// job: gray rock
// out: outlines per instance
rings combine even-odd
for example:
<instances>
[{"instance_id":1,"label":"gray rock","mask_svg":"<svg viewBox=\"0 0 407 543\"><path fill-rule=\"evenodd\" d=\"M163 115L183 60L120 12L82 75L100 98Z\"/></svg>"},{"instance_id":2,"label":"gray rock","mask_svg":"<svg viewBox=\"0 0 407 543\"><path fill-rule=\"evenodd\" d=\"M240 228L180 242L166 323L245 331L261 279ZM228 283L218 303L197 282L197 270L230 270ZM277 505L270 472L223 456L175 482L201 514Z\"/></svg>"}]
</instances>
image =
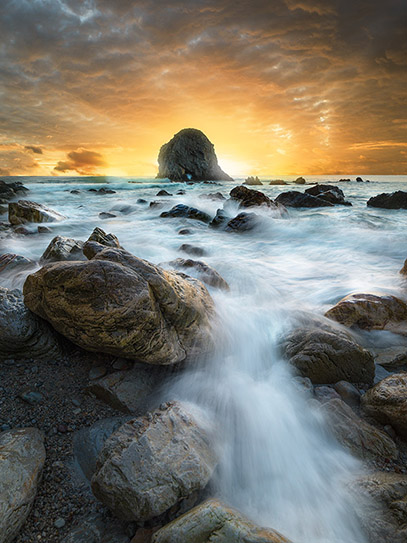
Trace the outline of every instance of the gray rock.
<instances>
[{"instance_id":1,"label":"gray rock","mask_svg":"<svg viewBox=\"0 0 407 543\"><path fill-rule=\"evenodd\" d=\"M212 443L213 427L203 414L194 407L176 402L169 402L147 416L131 420L125 424L107 440L99 456L96 472L92 479L92 491L118 518L130 521L144 521L159 516L195 492L204 488L211 478L217 462Z\"/></svg>"},{"instance_id":2,"label":"gray rock","mask_svg":"<svg viewBox=\"0 0 407 543\"><path fill-rule=\"evenodd\" d=\"M205 135L201 131L190 128L181 130L167 143L161 147L158 158L159 170L157 178L168 178L173 181L185 181L222 180L233 180L219 166L213 145Z\"/></svg>"},{"instance_id":3,"label":"gray rock","mask_svg":"<svg viewBox=\"0 0 407 543\"><path fill-rule=\"evenodd\" d=\"M107 519L101 514L91 514L78 520L74 524L68 535L62 541L62 543L130 543L130 538L127 534L127 525L124 523L115 519Z\"/></svg>"},{"instance_id":4,"label":"gray rock","mask_svg":"<svg viewBox=\"0 0 407 543\"><path fill-rule=\"evenodd\" d=\"M204 212L192 207L182 204L178 204L166 212L161 213L160 217L182 217L201 221L207 223L211 222L211 216Z\"/></svg>"},{"instance_id":5,"label":"gray rock","mask_svg":"<svg viewBox=\"0 0 407 543\"><path fill-rule=\"evenodd\" d=\"M59 341L56 335L47 323L27 309L23 301L23 296L20 290L9 290L0 286L0 359L15 358L48 358L59 357L61 353Z\"/></svg>"},{"instance_id":6,"label":"gray rock","mask_svg":"<svg viewBox=\"0 0 407 543\"><path fill-rule=\"evenodd\" d=\"M244 232L254 230L259 224L259 216L255 213L250 213L242 212L228 222L225 228L226 231L231 232Z\"/></svg>"},{"instance_id":7,"label":"gray rock","mask_svg":"<svg viewBox=\"0 0 407 543\"><path fill-rule=\"evenodd\" d=\"M197 261L190 259L184 259L178 258L168 263L172 266L178 269L192 269L196 271L199 279L210 286L221 289L225 290L229 290L229 285L217 271L206 263L202 261Z\"/></svg>"},{"instance_id":8,"label":"gray rock","mask_svg":"<svg viewBox=\"0 0 407 543\"><path fill-rule=\"evenodd\" d=\"M283 352L288 360L298 371L301 376L310 378L314 384L333 384L341 380L357 383L366 383L371 384L373 381L375 368L373 358L370 352L364 349L353 340L352 336L340 330L330 329L301 328L294 331L286 337L282 345Z\"/></svg>"},{"instance_id":9,"label":"gray rock","mask_svg":"<svg viewBox=\"0 0 407 543\"><path fill-rule=\"evenodd\" d=\"M7 273L11 272L14 273L32 268L35 266L35 262L25 257L16 254L10 253L5 253L0 256L0 273Z\"/></svg>"},{"instance_id":10,"label":"gray rock","mask_svg":"<svg viewBox=\"0 0 407 543\"><path fill-rule=\"evenodd\" d=\"M17 535L28 515L36 495L38 485L45 460L45 451L42 432L34 428L24 428L0 433L0 543L11 543Z\"/></svg>"},{"instance_id":11,"label":"gray rock","mask_svg":"<svg viewBox=\"0 0 407 543\"><path fill-rule=\"evenodd\" d=\"M152 538L152 543L207 543L211 542L222 543L290 543L288 539L272 529L259 527L239 512L214 499L206 501L157 531Z\"/></svg>"},{"instance_id":12,"label":"gray rock","mask_svg":"<svg viewBox=\"0 0 407 543\"><path fill-rule=\"evenodd\" d=\"M334 388L341 398L345 403L352 407L357 407L360 405L360 401L361 395L359 391L353 384L343 380L335 383Z\"/></svg>"},{"instance_id":13,"label":"gray rock","mask_svg":"<svg viewBox=\"0 0 407 543\"><path fill-rule=\"evenodd\" d=\"M203 256L207 253L206 252L203 248L199 247L189 244L182 244L178 249L178 250L194 256Z\"/></svg>"},{"instance_id":14,"label":"gray rock","mask_svg":"<svg viewBox=\"0 0 407 543\"><path fill-rule=\"evenodd\" d=\"M47 262L70 261L87 260L83 253L83 248L84 242L61 236L55 236L52 240L43 254L40 259L40 263Z\"/></svg>"}]
</instances>

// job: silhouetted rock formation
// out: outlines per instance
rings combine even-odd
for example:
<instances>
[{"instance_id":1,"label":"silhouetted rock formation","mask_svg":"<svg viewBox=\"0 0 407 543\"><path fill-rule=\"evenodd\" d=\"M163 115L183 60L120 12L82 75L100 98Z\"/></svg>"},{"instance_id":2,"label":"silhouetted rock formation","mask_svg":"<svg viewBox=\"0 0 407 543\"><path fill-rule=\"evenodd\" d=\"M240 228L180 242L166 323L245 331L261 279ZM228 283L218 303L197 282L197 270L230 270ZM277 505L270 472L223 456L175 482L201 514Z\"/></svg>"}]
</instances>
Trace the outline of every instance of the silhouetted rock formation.
<instances>
[{"instance_id":1,"label":"silhouetted rock formation","mask_svg":"<svg viewBox=\"0 0 407 543\"><path fill-rule=\"evenodd\" d=\"M228 175L219 167L213 144L209 140L200 130L189 128L180 131L167 143L161 147L158 158L159 168L157 178L168 178L172 181L194 181L217 180L232 180L232 178Z\"/></svg>"}]
</instances>

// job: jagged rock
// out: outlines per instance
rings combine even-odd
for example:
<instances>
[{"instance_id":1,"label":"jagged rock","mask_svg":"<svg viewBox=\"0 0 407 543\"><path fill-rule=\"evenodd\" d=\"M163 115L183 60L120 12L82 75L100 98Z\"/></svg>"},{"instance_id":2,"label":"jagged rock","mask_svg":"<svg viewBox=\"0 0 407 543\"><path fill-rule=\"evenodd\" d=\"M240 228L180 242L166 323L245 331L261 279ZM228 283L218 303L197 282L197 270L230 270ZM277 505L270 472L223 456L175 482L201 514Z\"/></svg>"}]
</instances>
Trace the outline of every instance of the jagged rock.
<instances>
[{"instance_id":1,"label":"jagged rock","mask_svg":"<svg viewBox=\"0 0 407 543\"><path fill-rule=\"evenodd\" d=\"M216 228L226 227L227 223L232 219L223 209L218 209L215 216L209 224L209 227Z\"/></svg>"},{"instance_id":2,"label":"jagged rock","mask_svg":"<svg viewBox=\"0 0 407 543\"><path fill-rule=\"evenodd\" d=\"M0 179L0 200L5 203L21 194L25 194L29 190L19 181L7 183Z\"/></svg>"},{"instance_id":3,"label":"jagged rock","mask_svg":"<svg viewBox=\"0 0 407 543\"><path fill-rule=\"evenodd\" d=\"M77 345L89 351L102 352L147 363L164 365L177 363L206 353L212 346L211 323L214 309L212 300L207 290L200 281L178 273L167 271L134 256L123 249L105 247L95 242L85 244L84 251L91 246L92 250L92 259L86 262L63 262L48 264L34 274L28 276L24 286L24 302L32 311L50 322L54 328Z\"/></svg>"},{"instance_id":4,"label":"jagged rock","mask_svg":"<svg viewBox=\"0 0 407 543\"><path fill-rule=\"evenodd\" d=\"M262 183L259 179L258 176L252 177L254 176L248 176L244 182L244 185L253 185L251 186L258 185L262 185Z\"/></svg>"},{"instance_id":5,"label":"jagged rock","mask_svg":"<svg viewBox=\"0 0 407 543\"><path fill-rule=\"evenodd\" d=\"M119 518L130 521L146 521L162 514L195 492L203 489L209 481L217 464L217 460L212 445L212 434L214 430L211 424L201 412L191 406L175 402L170 402L144 417L137 418L126 423L107 439L98 459L97 470L92 479L92 489L95 496L105 504Z\"/></svg>"},{"instance_id":6,"label":"jagged rock","mask_svg":"<svg viewBox=\"0 0 407 543\"><path fill-rule=\"evenodd\" d=\"M182 204L178 204L170 210L166 212L161 213L160 217L183 217L187 218L201 221L207 223L211 222L211 216L208 214L195 208Z\"/></svg>"},{"instance_id":7,"label":"jagged rock","mask_svg":"<svg viewBox=\"0 0 407 543\"><path fill-rule=\"evenodd\" d=\"M178 250L181 251L185 252L185 253L197 256L204 256L206 253L206 251L200 247L194 246L190 244L182 244L179 248Z\"/></svg>"},{"instance_id":8,"label":"jagged rock","mask_svg":"<svg viewBox=\"0 0 407 543\"><path fill-rule=\"evenodd\" d=\"M282 343L282 348L285 356L288 360L297 370L301 376L310 378L313 383L320 384L336 383L341 380L357 383L373 383L375 369L373 357L370 352L358 345L350 335L340 330L331 329L300 328L289 334Z\"/></svg>"},{"instance_id":9,"label":"jagged rock","mask_svg":"<svg viewBox=\"0 0 407 543\"><path fill-rule=\"evenodd\" d=\"M299 177L293 182L296 184L305 184L306 182L306 181L303 177Z\"/></svg>"},{"instance_id":10,"label":"jagged rock","mask_svg":"<svg viewBox=\"0 0 407 543\"><path fill-rule=\"evenodd\" d=\"M153 392L164 379L164 375L162 371L159 372L150 365L136 363L131 370L118 371L91 382L87 387L86 390L115 409L128 413L134 413L138 414L144 411L149 404Z\"/></svg>"},{"instance_id":11,"label":"jagged rock","mask_svg":"<svg viewBox=\"0 0 407 543\"><path fill-rule=\"evenodd\" d=\"M407 475L381 471L377 471L363 476L353 484L357 492L356 499L360 502L361 498L365 497L362 502L364 505L360 515L360 519L367 534L369 543L404 543L407 539Z\"/></svg>"},{"instance_id":12,"label":"jagged rock","mask_svg":"<svg viewBox=\"0 0 407 543\"><path fill-rule=\"evenodd\" d=\"M38 226L37 229L38 233L52 233L52 229L46 226Z\"/></svg>"},{"instance_id":13,"label":"jagged rock","mask_svg":"<svg viewBox=\"0 0 407 543\"><path fill-rule=\"evenodd\" d=\"M316 196L310 195L312 194L302 193L298 191L288 191L280 194L275 200L276 203L289 207L301 208L302 207L310 208L319 207L332 207L334 204Z\"/></svg>"},{"instance_id":14,"label":"jagged rock","mask_svg":"<svg viewBox=\"0 0 407 543\"><path fill-rule=\"evenodd\" d=\"M167 192L165 189L163 189L159 191L156 195L157 196L172 196L172 194Z\"/></svg>"},{"instance_id":15,"label":"jagged rock","mask_svg":"<svg viewBox=\"0 0 407 543\"><path fill-rule=\"evenodd\" d=\"M362 408L366 414L383 424L390 424L400 436L407 438L407 371L402 373L394 374L388 376L379 382L365 393L361 399Z\"/></svg>"},{"instance_id":16,"label":"jagged rock","mask_svg":"<svg viewBox=\"0 0 407 543\"><path fill-rule=\"evenodd\" d=\"M250 231L256 228L259 224L259 216L255 213L250 213L242 212L232 219L226 224L225 230L229 232L241 232Z\"/></svg>"},{"instance_id":17,"label":"jagged rock","mask_svg":"<svg viewBox=\"0 0 407 543\"><path fill-rule=\"evenodd\" d=\"M343 191L337 187L332 185L318 184L306 190L305 189L305 193L319 198L327 201L335 205L345 205L350 206L353 205L349 202L345 201L345 199Z\"/></svg>"},{"instance_id":18,"label":"jagged rock","mask_svg":"<svg viewBox=\"0 0 407 543\"><path fill-rule=\"evenodd\" d=\"M403 191L397 191L392 193L382 193L376 196L372 197L367 201L367 205L371 207L390 209L407 209L407 192Z\"/></svg>"},{"instance_id":19,"label":"jagged rock","mask_svg":"<svg viewBox=\"0 0 407 543\"><path fill-rule=\"evenodd\" d=\"M55 236L52 240L43 254L40 259L40 262L51 262L75 260L85 260L86 258L83 253L83 248L84 242L61 236Z\"/></svg>"},{"instance_id":20,"label":"jagged rock","mask_svg":"<svg viewBox=\"0 0 407 543\"><path fill-rule=\"evenodd\" d=\"M31 222L39 223L60 221L66 218L61 214L38 203L26 200L20 200L17 202L9 202L9 222L13 225L19 225Z\"/></svg>"},{"instance_id":21,"label":"jagged rock","mask_svg":"<svg viewBox=\"0 0 407 543\"><path fill-rule=\"evenodd\" d=\"M230 195L231 199L239 202L239 208L246 208L263 205L269 207L276 207L273 201L260 191L253 190L242 185L234 188L230 191Z\"/></svg>"},{"instance_id":22,"label":"jagged rock","mask_svg":"<svg viewBox=\"0 0 407 543\"><path fill-rule=\"evenodd\" d=\"M340 323L345 326L349 327L353 326L368 330L388 330L396 333L407 334L407 304L394 296L387 295L359 294L354 294L345 297L341 300L333 307L325 313L325 316Z\"/></svg>"},{"instance_id":23,"label":"jagged rock","mask_svg":"<svg viewBox=\"0 0 407 543\"><path fill-rule=\"evenodd\" d=\"M289 184L285 181L280 179L275 179L277 180L271 180L269 183L269 185L276 185L274 186L281 185L285 185Z\"/></svg>"},{"instance_id":24,"label":"jagged rock","mask_svg":"<svg viewBox=\"0 0 407 543\"><path fill-rule=\"evenodd\" d=\"M259 527L236 510L215 499L211 499L202 503L157 531L152 538L152 543L207 543L211 542L222 543L290 543L288 539L272 529Z\"/></svg>"},{"instance_id":25,"label":"jagged rock","mask_svg":"<svg viewBox=\"0 0 407 543\"><path fill-rule=\"evenodd\" d=\"M28 269L35 266L35 262L23 256L10 253L6 253L0 256L0 273L8 273L11 271L15 272L18 271Z\"/></svg>"},{"instance_id":26,"label":"jagged rock","mask_svg":"<svg viewBox=\"0 0 407 543\"><path fill-rule=\"evenodd\" d=\"M376 460L393 459L397 459L398 455L398 450L393 440L383 431L366 422L355 414L352 409L340 399L331 399L321 405L321 409L328 416L329 428L339 442L351 451L354 455L363 459L372 459Z\"/></svg>"},{"instance_id":27,"label":"jagged rock","mask_svg":"<svg viewBox=\"0 0 407 543\"><path fill-rule=\"evenodd\" d=\"M375 357L375 361L376 365L383 367L388 371L392 371L407 370L407 345L402 346L394 347L383 349L376 353Z\"/></svg>"},{"instance_id":28,"label":"jagged rock","mask_svg":"<svg viewBox=\"0 0 407 543\"><path fill-rule=\"evenodd\" d=\"M62 543L130 543L130 538L127 534L127 524L115 519L107 519L106 516L101 514L91 514L73 522L73 526L66 537L62 541Z\"/></svg>"},{"instance_id":29,"label":"jagged rock","mask_svg":"<svg viewBox=\"0 0 407 543\"><path fill-rule=\"evenodd\" d=\"M28 515L36 495L38 485L45 460L44 438L42 432L35 428L24 428L0 433L0 542L5 543L11 543L18 534Z\"/></svg>"},{"instance_id":30,"label":"jagged rock","mask_svg":"<svg viewBox=\"0 0 407 543\"><path fill-rule=\"evenodd\" d=\"M110 233L106 234L100 227L96 227L88 238L87 242L96 242L107 247L115 247L119 248L121 247L118 239L115 235Z\"/></svg>"},{"instance_id":31,"label":"jagged rock","mask_svg":"<svg viewBox=\"0 0 407 543\"><path fill-rule=\"evenodd\" d=\"M400 271L401 274L403 275L407 275L407 258L404 263L403 267Z\"/></svg>"},{"instance_id":32,"label":"jagged rock","mask_svg":"<svg viewBox=\"0 0 407 543\"><path fill-rule=\"evenodd\" d=\"M32 313L24 306L22 291L16 290L10 290L6 288L0 287L0 359L17 358L50 358L59 356L61 354L60 347L57 337L47 323Z\"/></svg>"},{"instance_id":33,"label":"jagged rock","mask_svg":"<svg viewBox=\"0 0 407 543\"><path fill-rule=\"evenodd\" d=\"M168 263L172 266L176 268L186 269L193 268L198 274L200 280L209 285L218 288L225 290L229 290L229 285L217 271L206 263L202 261L197 261L189 259L184 259L178 258Z\"/></svg>"},{"instance_id":34,"label":"jagged rock","mask_svg":"<svg viewBox=\"0 0 407 543\"><path fill-rule=\"evenodd\" d=\"M192 181L215 180L233 180L219 166L213 145L205 135L199 130L189 128L181 130L167 143L161 147L158 158L159 170L157 178L168 178L172 181Z\"/></svg>"}]
</instances>

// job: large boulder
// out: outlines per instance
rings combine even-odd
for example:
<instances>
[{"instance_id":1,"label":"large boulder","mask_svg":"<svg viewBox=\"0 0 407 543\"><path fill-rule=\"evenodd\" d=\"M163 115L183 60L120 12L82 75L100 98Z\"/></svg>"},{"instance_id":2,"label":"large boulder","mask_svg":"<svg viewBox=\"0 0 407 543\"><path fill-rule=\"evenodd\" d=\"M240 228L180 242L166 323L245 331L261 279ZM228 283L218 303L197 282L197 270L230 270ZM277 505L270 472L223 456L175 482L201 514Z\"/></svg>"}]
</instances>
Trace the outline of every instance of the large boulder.
<instances>
[{"instance_id":1,"label":"large boulder","mask_svg":"<svg viewBox=\"0 0 407 543\"><path fill-rule=\"evenodd\" d=\"M400 436L407 439L407 372L390 375L382 380L366 392L361 399L361 404L365 413L383 424L390 424Z\"/></svg>"},{"instance_id":2,"label":"large boulder","mask_svg":"<svg viewBox=\"0 0 407 543\"><path fill-rule=\"evenodd\" d=\"M188 206L183 204L178 204L166 212L161 213L160 217L182 217L201 221L207 223L211 222L211 216L204 212L193 207Z\"/></svg>"},{"instance_id":3,"label":"large boulder","mask_svg":"<svg viewBox=\"0 0 407 543\"><path fill-rule=\"evenodd\" d=\"M205 135L199 130L190 128L181 130L167 143L161 147L158 158L159 170L157 178L168 178L173 181L233 180L219 166L213 145Z\"/></svg>"},{"instance_id":4,"label":"large boulder","mask_svg":"<svg viewBox=\"0 0 407 543\"><path fill-rule=\"evenodd\" d=\"M212 444L213 426L199 410L178 402L170 402L144 417L137 418L126 423L107 439L98 459L97 470L92 479L92 491L118 518L130 521L146 521L162 514L192 494L203 490L211 478L217 463Z\"/></svg>"},{"instance_id":5,"label":"large boulder","mask_svg":"<svg viewBox=\"0 0 407 543\"><path fill-rule=\"evenodd\" d=\"M229 285L217 271L206 263L202 261L198 261L190 259L178 258L168 263L172 266L179 269L192 269L196 271L199 279L210 286L221 289L225 290L229 290Z\"/></svg>"},{"instance_id":6,"label":"large boulder","mask_svg":"<svg viewBox=\"0 0 407 543\"><path fill-rule=\"evenodd\" d=\"M86 262L63 262L48 264L34 274L28 276L24 286L24 300L29 309L51 323L54 328L74 343L89 351L102 352L147 363L164 365L177 363L207 352L211 347L211 322L214 316L213 302L205 286L199 281L183 274L164 270L119 248L107 248L95 242L89 242L84 247L91 246L93 258Z\"/></svg>"},{"instance_id":7,"label":"large boulder","mask_svg":"<svg viewBox=\"0 0 407 543\"><path fill-rule=\"evenodd\" d=\"M354 326L362 329L371 330L388 330L396 333L407 334L407 304L400 299L390 295L358 294L354 294L345 297L341 300L333 307L325 313L326 317L336 321L345 326L350 327Z\"/></svg>"},{"instance_id":8,"label":"large boulder","mask_svg":"<svg viewBox=\"0 0 407 543\"><path fill-rule=\"evenodd\" d=\"M39 262L47 262L68 261L73 260L77 261L86 259L83 253L83 248L84 242L61 236L57 236L53 238L41 257Z\"/></svg>"},{"instance_id":9,"label":"large boulder","mask_svg":"<svg viewBox=\"0 0 407 543\"><path fill-rule=\"evenodd\" d=\"M232 200L239 202L239 208L245 208L264 205L264 206L276 208L274 202L263 193L259 191L250 189L242 185L233 188L230 192L230 196Z\"/></svg>"},{"instance_id":10,"label":"large boulder","mask_svg":"<svg viewBox=\"0 0 407 543\"><path fill-rule=\"evenodd\" d=\"M405 543L407 539L407 475L382 471L377 471L365 475L357 480L353 485L357 493L356 498L364 506L359 517L367 534L369 543Z\"/></svg>"},{"instance_id":11,"label":"large boulder","mask_svg":"<svg viewBox=\"0 0 407 543\"><path fill-rule=\"evenodd\" d=\"M0 359L29 358L51 358L60 356L61 352L59 341L56 335L47 322L46 322L28 310L24 304L22 292L18 290L10 290L0 286Z\"/></svg>"},{"instance_id":12,"label":"large boulder","mask_svg":"<svg viewBox=\"0 0 407 543\"><path fill-rule=\"evenodd\" d=\"M282 205L286 207L292 207L299 208L303 207L307 208L322 207L332 207L334 204L326 200L310 194L304 193L297 191L289 191L279 194L275 200L276 203Z\"/></svg>"},{"instance_id":13,"label":"large boulder","mask_svg":"<svg viewBox=\"0 0 407 543\"><path fill-rule=\"evenodd\" d=\"M339 187L332 185L318 184L306 190L305 189L305 193L317 197L335 205L344 205L351 206L352 204L346 201L343 192Z\"/></svg>"},{"instance_id":14,"label":"large boulder","mask_svg":"<svg viewBox=\"0 0 407 543\"><path fill-rule=\"evenodd\" d=\"M407 192L403 191L397 191L392 193L382 193L376 196L370 198L367 202L367 206L379 208L392 209L407 209Z\"/></svg>"},{"instance_id":15,"label":"large boulder","mask_svg":"<svg viewBox=\"0 0 407 543\"><path fill-rule=\"evenodd\" d=\"M45 459L44 439L42 432L35 428L24 428L0 433L0 543L10 543L14 540L25 521L30 511L35 498Z\"/></svg>"},{"instance_id":16,"label":"large boulder","mask_svg":"<svg viewBox=\"0 0 407 543\"><path fill-rule=\"evenodd\" d=\"M13 202L9 203L9 222L13 225L18 225L25 224L30 222L39 223L60 221L66 218L61 214L38 203L26 200L20 200L17 202Z\"/></svg>"},{"instance_id":17,"label":"large boulder","mask_svg":"<svg viewBox=\"0 0 407 543\"><path fill-rule=\"evenodd\" d=\"M372 383L374 378L375 370L373 357L370 352L361 347L350 335L342 331L334 329L310 328L300 328L289 334L282 343L282 348L285 356L302 377L308 377L315 384L333 384L341 380L357 383Z\"/></svg>"},{"instance_id":18,"label":"large boulder","mask_svg":"<svg viewBox=\"0 0 407 543\"><path fill-rule=\"evenodd\" d=\"M340 399L332 399L322 404L321 408L328 418L329 424L329 428L339 442L351 451L354 455L363 459L383 460L388 459L397 459L398 455L398 450L393 440L383 431L368 423L356 415L352 409Z\"/></svg>"},{"instance_id":19,"label":"large boulder","mask_svg":"<svg viewBox=\"0 0 407 543\"><path fill-rule=\"evenodd\" d=\"M215 499L211 499L204 502L160 529L153 535L152 543L208 543L212 542L221 543L291 543L284 536L269 528L263 528L257 525L236 510Z\"/></svg>"}]
</instances>

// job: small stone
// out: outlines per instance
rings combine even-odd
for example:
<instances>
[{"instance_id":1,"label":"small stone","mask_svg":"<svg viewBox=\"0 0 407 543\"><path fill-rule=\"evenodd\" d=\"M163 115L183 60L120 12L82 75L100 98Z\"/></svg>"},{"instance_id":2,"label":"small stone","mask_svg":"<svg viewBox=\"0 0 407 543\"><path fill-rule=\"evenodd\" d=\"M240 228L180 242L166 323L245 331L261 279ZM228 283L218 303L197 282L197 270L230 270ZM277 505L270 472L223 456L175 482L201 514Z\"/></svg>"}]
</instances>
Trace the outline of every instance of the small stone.
<instances>
[{"instance_id":1,"label":"small stone","mask_svg":"<svg viewBox=\"0 0 407 543\"><path fill-rule=\"evenodd\" d=\"M42 402L43 398L42 394L36 391L28 391L21 393L19 396L22 400L31 405L34 405L38 403Z\"/></svg>"},{"instance_id":2,"label":"small stone","mask_svg":"<svg viewBox=\"0 0 407 543\"><path fill-rule=\"evenodd\" d=\"M54 525L57 529L63 528L64 527L66 523L64 519L63 518L59 518L55 520Z\"/></svg>"},{"instance_id":3,"label":"small stone","mask_svg":"<svg viewBox=\"0 0 407 543\"><path fill-rule=\"evenodd\" d=\"M81 404L79 400L77 399L72 399L72 404L77 407L79 407Z\"/></svg>"},{"instance_id":4,"label":"small stone","mask_svg":"<svg viewBox=\"0 0 407 543\"><path fill-rule=\"evenodd\" d=\"M106 375L107 371L106 367L104 366L98 366L91 368L89 372L89 379L92 380L100 378Z\"/></svg>"},{"instance_id":5,"label":"small stone","mask_svg":"<svg viewBox=\"0 0 407 543\"><path fill-rule=\"evenodd\" d=\"M178 235L190 235L192 233L190 229L181 229L178 233Z\"/></svg>"},{"instance_id":6,"label":"small stone","mask_svg":"<svg viewBox=\"0 0 407 543\"><path fill-rule=\"evenodd\" d=\"M68 431L68 429L67 425L63 423L58 425L57 430L60 433L67 433Z\"/></svg>"}]
</instances>

